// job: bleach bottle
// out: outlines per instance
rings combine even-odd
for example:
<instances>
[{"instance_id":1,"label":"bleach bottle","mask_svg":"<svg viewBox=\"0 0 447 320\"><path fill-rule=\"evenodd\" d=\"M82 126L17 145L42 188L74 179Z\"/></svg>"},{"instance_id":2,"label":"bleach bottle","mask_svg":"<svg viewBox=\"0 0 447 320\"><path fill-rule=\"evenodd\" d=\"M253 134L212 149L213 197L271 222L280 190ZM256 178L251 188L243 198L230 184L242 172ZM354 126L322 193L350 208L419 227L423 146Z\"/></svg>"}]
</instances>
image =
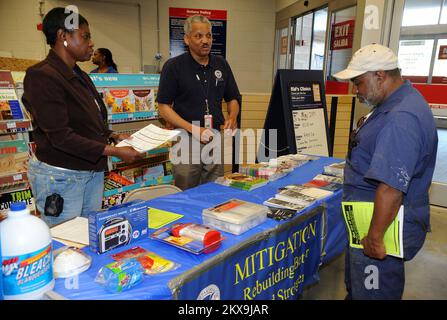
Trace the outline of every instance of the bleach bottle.
<instances>
[{"instance_id":1,"label":"bleach bottle","mask_svg":"<svg viewBox=\"0 0 447 320\"><path fill-rule=\"evenodd\" d=\"M52 240L49 228L44 221L30 214L24 202L16 202L11 204L7 218L0 223L2 273L3 279L3 291L4 299L29 300L42 298L45 292L52 290L54 286L53 272L52 267Z\"/></svg>"}]
</instances>

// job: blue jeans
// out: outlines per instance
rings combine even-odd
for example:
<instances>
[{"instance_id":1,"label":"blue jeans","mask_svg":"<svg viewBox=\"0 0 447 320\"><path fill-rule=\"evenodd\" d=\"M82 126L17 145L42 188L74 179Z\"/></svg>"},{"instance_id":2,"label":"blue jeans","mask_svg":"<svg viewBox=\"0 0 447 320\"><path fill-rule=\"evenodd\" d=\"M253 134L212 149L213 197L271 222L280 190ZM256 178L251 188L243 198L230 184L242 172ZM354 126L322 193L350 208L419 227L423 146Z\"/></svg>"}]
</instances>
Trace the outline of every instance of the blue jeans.
<instances>
[{"instance_id":1,"label":"blue jeans","mask_svg":"<svg viewBox=\"0 0 447 320\"><path fill-rule=\"evenodd\" d=\"M71 170L52 166L38 160L30 159L28 170L28 176L34 197L37 210L41 213L41 217L50 227L54 225L79 216L88 217L88 213L92 211L96 211L101 209L104 184L104 172ZM44 210L46 198L53 193L59 194L64 200L63 211L58 217L44 216Z\"/></svg>"}]
</instances>

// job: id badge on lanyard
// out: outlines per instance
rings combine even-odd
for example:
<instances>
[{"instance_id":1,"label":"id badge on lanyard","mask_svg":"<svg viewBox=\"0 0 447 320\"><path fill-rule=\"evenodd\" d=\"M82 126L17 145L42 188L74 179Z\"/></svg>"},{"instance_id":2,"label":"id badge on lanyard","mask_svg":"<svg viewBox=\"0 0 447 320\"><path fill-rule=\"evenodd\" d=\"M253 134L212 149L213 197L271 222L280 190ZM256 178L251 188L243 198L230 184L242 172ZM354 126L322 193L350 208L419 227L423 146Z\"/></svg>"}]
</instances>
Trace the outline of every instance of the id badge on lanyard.
<instances>
[{"instance_id":1,"label":"id badge on lanyard","mask_svg":"<svg viewBox=\"0 0 447 320\"><path fill-rule=\"evenodd\" d=\"M213 116L211 114L208 114L204 115L204 127L210 129L214 128L213 127Z\"/></svg>"},{"instance_id":2,"label":"id badge on lanyard","mask_svg":"<svg viewBox=\"0 0 447 320\"><path fill-rule=\"evenodd\" d=\"M206 108L206 114L204 116L204 127L208 129L212 129L213 127L213 117L209 112L208 100L206 99L205 98Z\"/></svg>"}]
</instances>

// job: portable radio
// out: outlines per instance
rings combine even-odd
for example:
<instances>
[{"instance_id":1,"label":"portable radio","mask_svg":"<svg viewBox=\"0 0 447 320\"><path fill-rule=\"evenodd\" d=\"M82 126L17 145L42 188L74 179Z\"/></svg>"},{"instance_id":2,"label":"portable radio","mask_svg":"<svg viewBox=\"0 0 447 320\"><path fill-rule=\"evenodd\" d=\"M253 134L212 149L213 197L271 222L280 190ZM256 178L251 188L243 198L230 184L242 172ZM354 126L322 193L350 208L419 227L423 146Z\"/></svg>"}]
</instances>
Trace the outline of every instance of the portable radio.
<instances>
[{"instance_id":1,"label":"portable radio","mask_svg":"<svg viewBox=\"0 0 447 320\"><path fill-rule=\"evenodd\" d=\"M108 220L101 228L98 234L98 237L100 253L103 253L107 251L122 245L128 244L130 240L132 232L132 227L128 220L124 217L119 217Z\"/></svg>"}]
</instances>

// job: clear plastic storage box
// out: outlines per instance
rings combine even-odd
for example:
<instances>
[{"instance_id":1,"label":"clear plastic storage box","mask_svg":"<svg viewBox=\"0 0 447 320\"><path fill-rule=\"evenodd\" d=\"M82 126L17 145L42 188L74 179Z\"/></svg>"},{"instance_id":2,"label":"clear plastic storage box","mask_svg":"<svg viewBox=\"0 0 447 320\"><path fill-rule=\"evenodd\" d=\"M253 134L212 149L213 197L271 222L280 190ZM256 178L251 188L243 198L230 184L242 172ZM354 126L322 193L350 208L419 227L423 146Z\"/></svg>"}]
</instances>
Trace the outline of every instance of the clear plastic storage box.
<instances>
[{"instance_id":1,"label":"clear plastic storage box","mask_svg":"<svg viewBox=\"0 0 447 320\"><path fill-rule=\"evenodd\" d=\"M237 199L231 199L214 207L203 210L202 214L203 224L237 235L241 234L264 222L267 218L268 208L265 206Z\"/></svg>"}]
</instances>

